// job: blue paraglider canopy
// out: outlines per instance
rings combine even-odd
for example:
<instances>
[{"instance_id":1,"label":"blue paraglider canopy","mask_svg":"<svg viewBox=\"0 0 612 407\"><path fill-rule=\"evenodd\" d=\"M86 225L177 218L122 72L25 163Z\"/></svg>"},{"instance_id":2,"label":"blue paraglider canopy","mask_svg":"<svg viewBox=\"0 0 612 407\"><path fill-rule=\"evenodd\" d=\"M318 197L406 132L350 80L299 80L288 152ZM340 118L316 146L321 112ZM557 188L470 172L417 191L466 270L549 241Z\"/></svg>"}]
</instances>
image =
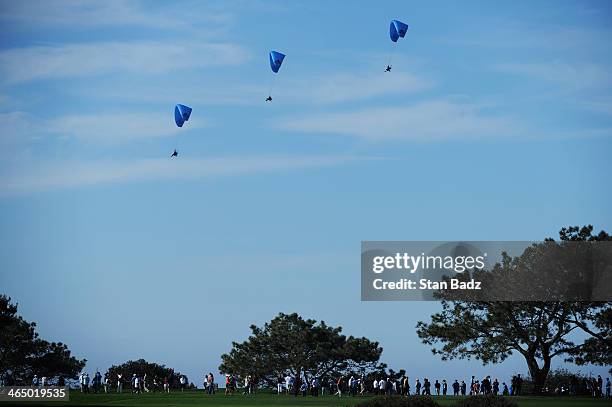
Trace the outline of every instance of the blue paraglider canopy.
<instances>
[{"instance_id":1,"label":"blue paraglider canopy","mask_svg":"<svg viewBox=\"0 0 612 407\"><path fill-rule=\"evenodd\" d=\"M285 57L285 55L279 52L273 51L271 51L269 55L270 63L271 68L274 73L278 73L279 70Z\"/></svg>"},{"instance_id":2,"label":"blue paraglider canopy","mask_svg":"<svg viewBox=\"0 0 612 407\"><path fill-rule=\"evenodd\" d=\"M398 20L393 20L390 24L390 37L393 42L397 42L400 37L404 38L408 28L408 25Z\"/></svg>"},{"instance_id":3,"label":"blue paraglider canopy","mask_svg":"<svg viewBox=\"0 0 612 407\"><path fill-rule=\"evenodd\" d=\"M174 112L175 122L178 127L182 127L185 121L188 121L192 110L191 108L185 105L180 104L176 104Z\"/></svg>"}]
</instances>

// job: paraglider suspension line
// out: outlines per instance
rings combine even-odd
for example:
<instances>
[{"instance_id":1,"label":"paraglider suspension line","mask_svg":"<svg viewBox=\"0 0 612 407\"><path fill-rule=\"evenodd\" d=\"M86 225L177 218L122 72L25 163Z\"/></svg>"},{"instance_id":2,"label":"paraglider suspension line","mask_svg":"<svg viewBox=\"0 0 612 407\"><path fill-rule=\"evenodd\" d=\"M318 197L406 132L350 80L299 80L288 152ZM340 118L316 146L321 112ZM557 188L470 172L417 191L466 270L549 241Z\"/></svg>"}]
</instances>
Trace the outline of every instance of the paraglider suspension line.
<instances>
[{"instance_id":1,"label":"paraglider suspension line","mask_svg":"<svg viewBox=\"0 0 612 407\"><path fill-rule=\"evenodd\" d=\"M392 43L390 46L389 54L387 66L391 66L392 62L393 52L394 54L395 48Z\"/></svg>"},{"instance_id":2,"label":"paraglider suspension line","mask_svg":"<svg viewBox=\"0 0 612 407\"><path fill-rule=\"evenodd\" d=\"M270 79L269 88L268 96L271 96L275 80L275 76L274 73Z\"/></svg>"}]
</instances>

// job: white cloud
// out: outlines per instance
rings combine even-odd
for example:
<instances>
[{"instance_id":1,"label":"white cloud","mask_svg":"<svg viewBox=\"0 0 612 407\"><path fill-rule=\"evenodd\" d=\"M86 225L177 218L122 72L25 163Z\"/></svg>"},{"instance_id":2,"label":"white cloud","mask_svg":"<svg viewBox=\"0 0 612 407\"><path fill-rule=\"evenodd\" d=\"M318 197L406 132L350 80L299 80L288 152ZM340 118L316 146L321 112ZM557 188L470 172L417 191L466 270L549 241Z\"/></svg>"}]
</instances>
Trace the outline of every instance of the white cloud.
<instances>
[{"instance_id":1,"label":"white cloud","mask_svg":"<svg viewBox=\"0 0 612 407\"><path fill-rule=\"evenodd\" d=\"M255 83L249 84L236 80L223 80L207 78L202 78L197 80L197 86L187 83L164 83L130 84L129 89L119 86L115 87L101 86L96 88L95 93L89 88L80 87L69 91L74 95L85 100L93 99L98 100L102 99L135 102L156 102L167 103L170 93L175 101L184 101L189 104L189 101L197 101L198 105L212 105L216 106L225 105L239 106L254 105L261 106L268 91L265 85Z\"/></svg>"},{"instance_id":2,"label":"white cloud","mask_svg":"<svg viewBox=\"0 0 612 407\"><path fill-rule=\"evenodd\" d=\"M501 72L528 77L552 83L564 90L598 89L612 84L612 79L610 75L609 70L599 65L591 63L574 63L560 62L538 63L514 63L504 63L495 65L495 69Z\"/></svg>"},{"instance_id":3,"label":"white cloud","mask_svg":"<svg viewBox=\"0 0 612 407\"><path fill-rule=\"evenodd\" d=\"M150 3L131 0L40 0L24 2L5 2L0 9L0 21L15 22L32 25L54 25L85 28L90 28L94 26L135 26L174 30L189 28L197 21L211 23L226 23L231 19L227 14L211 12L197 3L190 3L188 9L171 2L157 7L151 7Z\"/></svg>"},{"instance_id":4,"label":"white cloud","mask_svg":"<svg viewBox=\"0 0 612 407\"><path fill-rule=\"evenodd\" d=\"M125 142L136 139L154 138L171 136L182 130L175 126L169 113L146 113L83 115L64 116L48 121L44 127L48 133L66 137L75 138L85 142L89 141L102 143ZM190 129L199 127L196 120L190 120L188 124Z\"/></svg>"},{"instance_id":5,"label":"white cloud","mask_svg":"<svg viewBox=\"0 0 612 407\"><path fill-rule=\"evenodd\" d=\"M92 185L176 179L197 179L216 176L248 175L256 173L294 170L332 166L368 159L364 157L346 156L248 156L246 157L224 157L200 159L169 158L159 159L146 159L123 161L63 162L49 162L41 166L29 166L20 170L13 169L11 174L5 174L0 177L0 195L7 195L44 190L78 188Z\"/></svg>"},{"instance_id":6,"label":"white cloud","mask_svg":"<svg viewBox=\"0 0 612 407\"><path fill-rule=\"evenodd\" d=\"M235 65L244 62L249 54L241 47L232 43L176 42L163 42L141 41L139 42L111 42L89 43L48 46L36 46L4 50L0 54L0 80L6 84L11 84L41 79L84 77L110 73L126 72L140 75L165 73L186 68L212 66Z\"/></svg>"},{"instance_id":7,"label":"white cloud","mask_svg":"<svg viewBox=\"0 0 612 407\"><path fill-rule=\"evenodd\" d=\"M612 99L593 99L588 101L576 101L576 105L581 108L594 112L598 113L612 116Z\"/></svg>"},{"instance_id":8,"label":"white cloud","mask_svg":"<svg viewBox=\"0 0 612 407\"><path fill-rule=\"evenodd\" d=\"M287 81L279 92L289 96L294 99L320 104L330 104L367 99L379 96L418 92L430 88L434 83L430 80L410 73L400 72L386 73L382 71L375 74L329 74L320 76L306 77L299 81Z\"/></svg>"},{"instance_id":9,"label":"white cloud","mask_svg":"<svg viewBox=\"0 0 612 407\"><path fill-rule=\"evenodd\" d=\"M329 105L377 98L411 94L431 88L434 81L412 74L398 72L392 76L381 73L372 75L345 74L318 76L303 76L298 80L282 79L271 92L279 99L296 104ZM177 96L177 100L196 100L201 104L226 105L262 105L263 99L268 95L269 89L265 81L248 83L241 80L229 81L213 81L206 77L198 82L198 87L187 84L146 84L130 85L129 89L118 87L104 87L92 92L88 89L76 91L79 97L89 97L135 101L168 101L168 91Z\"/></svg>"},{"instance_id":10,"label":"white cloud","mask_svg":"<svg viewBox=\"0 0 612 407\"><path fill-rule=\"evenodd\" d=\"M136 140L159 138L172 136L180 132L188 132L208 125L206 119L192 117L184 128L180 129L174 124L172 114L167 112L139 113L109 113L62 116L50 119L40 119L24 112L15 111L0 114L0 132L3 140L27 142L33 140L51 136L63 139L75 139L84 143L121 144Z\"/></svg>"},{"instance_id":11,"label":"white cloud","mask_svg":"<svg viewBox=\"0 0 612 407\"><path fill-rule=\"evenodd\" d=\"M469 139L473 138L506 136L513 132L517 131L517 125L508 118L498 117L486 114L480 106L472 105L455 101L439 100L404 106L376 108L337 113L325 113L281 119L275 122L274 126L282 129L305 132L338 134L373 140L408 139L423 141L427 141L447 139Z\"/></svg>"},{"instance_id":12,"label":"white cloud","mask_svg":"<svg viewBox=\"0 0 612 407\"><path fill-rule=\"evenodd\" d=\"M39 129L29 114L21 111L11 111L13 112L0 113L0 142L6 144L35 137Z\"/></svg>"}]
</instances>

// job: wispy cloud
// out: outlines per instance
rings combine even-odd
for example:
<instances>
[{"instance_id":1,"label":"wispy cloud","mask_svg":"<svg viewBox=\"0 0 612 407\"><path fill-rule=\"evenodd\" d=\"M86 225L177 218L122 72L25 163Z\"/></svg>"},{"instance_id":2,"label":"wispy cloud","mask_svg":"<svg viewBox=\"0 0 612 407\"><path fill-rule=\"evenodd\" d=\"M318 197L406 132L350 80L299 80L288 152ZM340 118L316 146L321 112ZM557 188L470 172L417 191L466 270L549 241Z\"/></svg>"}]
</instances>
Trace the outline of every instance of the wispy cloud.
<instances>
[{"instance_id":1,"label":"wispy cloud","mask_svg":"<svg viewBox=\"0 0 612 407\"><path fill-rule=\"evenodd\" d=\"M554 24L547 24L540 22L536 24L519 23L515 20L494 18L485 20L478 19L480 24L470 27L460 35L435 38L436 43L463 47L502 48L512 49L514 53L523 51L531 51L538 49L546 53L571 50L582 51L590 51L609 48L608 44L600 39L611 37L612 31L608 28L581 26L573 26Z\"/></svg>"},{"instance_id":2,"label":"wispy cloud","mask_svg":"<svg viewBox=\"0 0 612 407\"><path fill-rule=\"evenodd\" d=\"M3 145L21 140L22 141L36 137L40 129L34 122L33 118L28 113L20 111L11 111L13 112L0 113L0 141Z\"/></svg>"},{"instance_id":3,"label":"wispy cloud","mask_svg":"<svg viewBox=\"0 0 612 407\"><path fill-rule=\"evenodd\" d=\"M289 81L283 88L284 93L295 99L318 104L331 104L350 101L357 101L380 96L386 96L418 92L432 87L434 82L430 79L406 72L394 72L392 76L381 71L376 74L332 74L303 78L299 81Z\"/></svg>"},{"instance_id":4,"label":"wispy cloud","mask_svg":"<svg viewBox=\"0 0 612 407\"><path fill-rule=\"evenodd\" d=\"M325 167L345 164L358 161L372 159L367 157L349 156L247 156L245 157L224 157L201 159L140 159L120 161L100 161L48 162L43 165L24 168L20 170L13 169L12 175L3 174L0 179L0 195L9 195L43 190L66 189L95 185L176 179L196 179L219 176L251 175L255 173L294 170Z\"/></svg>"},{"instance_id":5,"label":"wispy cloud","mask_svg":"<svg viewBox=\"0 0 612 407\"><path fill-rule=\"evenodd\" d=\"M189 4L187 11L184 6L177 6L172 3L162 4L162 6L152 7L150 2L144 2L132 0L115 0L111 1L91 0L39 0L26 2L5 2L0 9L0 21L17 22L25 24L69 26L73 28L90 28L96 26L133 26L168 29L183 29L191 27L196 21L212 23L226 23L232 19L227 13L213 12L202 7L197 2Z\"/></svg>"},{"instance_id":6,"label":"wispy cloud","mask_svg":"<svg viewBox=\"0 0 612 407\"><path fill-rule=\"evenodd\" d=\"M594 112L606 115L612 116L612 99L598 99L594 98L588 101L577 101L576 103L578 107Z\"/></svg>"},{"instance_id":7,"label":"wispy cloud","mask_svg":"<svg viewBox=\"0 0 612 407\"><path fill-rule=\"evenodd\" d=\"M172 115L168 112L133 113L109 113L61 116L49 119L42 119L21 111L16 111L0 114L0 130L3 140L20 141L24 143L34 140L52 137L59 139L75 139L82 143L115 144L122 144L137 140L160 138L172 136L186 129L180 129L175 126ZM189 122L189 131L207 126L209 122L205 119L194 117Z\"/></svg>"},{"instance_id":8,"label":"wispy cloud","mask_svg":"<svg viewBox=\"0 0 612 407\"><path fill-rule=\"evenodd\" d=\"M189 43L140 41L138 42L108 42L73 44L49 46L35 46L5 50L0 52L0 81L6 84L12 84L42 79L72 78L124 72L141 75L165 73L185 68L241 64L248 58L248 52L240 46L232 43Z\"/></svg>"},{"instance_id":9,"label":"wispy cloud","mask_svg":"<svg viewBox=\"0 0 612 407\"><path fill-rule=\"evenodd\" d=\"M469 139L494 136L506 136L517 130L517 124L509 118L493 116L484 112L481 106L446 100L438 100L396 107L383 107L336 113L324 113L285 118L277 121L273 126L283 129L303 132L336 134L356 137L371 140L407 139L423 141L450 139Z\"/></svg>"},{"instance_id":10,"label":"wispy cloud","mask_svg":"<svg viewBox=\"0 0 612 407\"><path fill-rule=\"evenodd\" d=\"M167 112L162 113L138 113L64 116L48 121L45 125L46 132L62 137L75 138L83 142L114 143L121 143L139 139L155 138L171 136L181 131L172 123L172 116ZM189 129L201 127L206 124L193 119L189 123Z\"/></svg>"},{"instance_id":11,"label":"wispy cloud","mask_svg":"<svg viewBox=\"0 0 612 407\"><path fill-rule=\"evenodd\" d=\"M280 99L293 104L331 105L349 102L357 102L370 99L417 93L431 88L435 85L433 80L415 74L398 72L392 76L381 73L374 74L305 75L295 80L283 78L282 82L273 89L273 93ZM93 93L88 89L76 90L75 93L80 97L126 101L167 102L169 92L181 100L197 100L199 104L228 105L261 105L269 90L267 81L246 82L240 79L232 81L213 81L207 78L198 80L198 86L192 86L188 83L130 84L129 89L118 87L102 87Z\"/></svg>"},{"instance_id":12,"label":"wispy cloud","mask_svg":"<svg viewBox=\"0 0 612 407\"><path fill-rule=\"evenodd\" d=\"M608 69L602 66L592 63L567 63L569 62L527 63L514 62L497 64L493 67L498 71L510 74L517 75L552 83L566 90L598 89L602 87L606 87L612 85L612 78Z\"/></svg>"}]
</instances>

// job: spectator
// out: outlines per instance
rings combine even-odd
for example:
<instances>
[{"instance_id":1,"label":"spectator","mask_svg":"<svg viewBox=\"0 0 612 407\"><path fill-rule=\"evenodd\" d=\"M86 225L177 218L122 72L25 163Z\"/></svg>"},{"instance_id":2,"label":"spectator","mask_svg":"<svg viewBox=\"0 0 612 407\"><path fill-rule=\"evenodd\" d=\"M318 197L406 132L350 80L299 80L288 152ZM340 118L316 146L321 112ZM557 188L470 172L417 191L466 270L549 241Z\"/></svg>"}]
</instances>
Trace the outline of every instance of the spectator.
<instances>
[{"instance_id":1,"label":"spectator","mask_svg":"<svg viewBox=\"0 0 612 407\"><path fill-rule=\"evenodd\" d=\"M425 395L431 395L431 384L428 378L424 378L423 387L424 388L423 393Z\"/></svg>"},{"instance_id":2,"label":"spectator","mask_svg":"<svg viewBox=\"0 0 612 407\"><path fill-rule=\"evenodd\" d=\"M378 384L379 392L382 395L386 394L387 383L384 377L382 377L379 382Z\"/></svg>"},{"instance_id":3,"label":"spectator","mask_svg":"<svg viewBox=\"0 0 612 407\"><path fill-rule=\"evenodd\" d=\"M302 394L303 397L306 397L308 388L306 381L307 380L303 380L301 386L300 385L300 390Z\"/></svg>"},{"instance_id":4,"label":"spectator","mask_svg":"<svg viewBox=\"0 0 612 407\"><path fill-rule=\"evenodd\" d=\"M138 377L135 372L132 377L131 386L132 384L132 394L137 393L135 394L140 394L140 384L139 377Z\"/></svg>"},{"instance_id":5,"label":"spectator","mask_svg":"<svg viewBox=\"0 0 612 407\"><path fill-rule=\"evenodd\" d=\"M460 385L458 381L456 380L455 380L452 386L453 388L453 394L454 396L458 396L460 391Z\"/></svg>"},{"instance_id":6,"label":"spectator","mask_svg":"<svg viewBox=\"0 0 612 407\"><path fill-rule=\"evenodd\" d=\"M207 376L208 390L208 394L210 395L215 394L214 383L214 377L211 371Z\"/></svg>"},{"instance_id":7,"label":"spectator","mask_svg":"<svg viewBox=\"0 0 612 407\"><path fill-rule=\"evenodd\" d=\"M337 392L334 394L336 395L340 397L341 397L342 393L341 391L342 383L342 378L343 377L339 376L336 382L336 386Z\"/></svg>"},{"instance_id":8,"label":"spectator","mask_svg":"<svg viewBox=\"0 0 612 407\"><path fill-rule=\"evenodd\" d=\"M516 378L516 384L515 395L519 396L521 394L523 379L522 379L520 374L518 374Z\"/></svg>"},{"instance_id":9,"label":"spectator","mask_svg":"<svg viewBox=\"0 0 612 407\"><path fill-rule=\"evenodd\" d=\"M603 380L601 376L602 375L598 375L597 380L597 397L602 397L603 395ZM43 385L44 387L44 382Z\"/></svg>"},{"instance_id":10,"label":"spectator","mask_svg":"<svg viewBox=\"0 0 612 407\"><path fill-rule=\"evenodd\" d=\"M312 380L311 387L312 385L312 394L314 397L318 397L319 395L319 389L320 385L319 381L317 377L314 377Z\"/></svg>"},{"instance_id":11,"label":"spectator","mask_svg":"<svg viewBox=\"0 0 612 407\"><path fill-rule=\"evenodd\" d=\"M404 395L408 396L410 395L410 391L409 378L404 376L402 389Z\"/></svg>"}]
</instances>

